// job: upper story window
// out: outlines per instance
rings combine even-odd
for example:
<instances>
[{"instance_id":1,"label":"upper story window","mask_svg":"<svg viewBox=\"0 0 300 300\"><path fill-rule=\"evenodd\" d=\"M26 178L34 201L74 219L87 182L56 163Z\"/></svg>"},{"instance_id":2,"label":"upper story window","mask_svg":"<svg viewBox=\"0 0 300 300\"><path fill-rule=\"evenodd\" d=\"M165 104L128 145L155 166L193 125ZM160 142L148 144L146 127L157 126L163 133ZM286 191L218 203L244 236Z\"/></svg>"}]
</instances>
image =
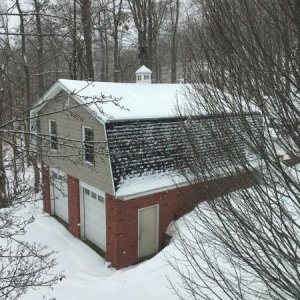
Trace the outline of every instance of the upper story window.
<instances>
[{"instance_id":1,"label":"upper story window","mask_svg":"<svg viewBox=\"0 0 300 300\"><path fill-rule=\"evenodd\" d=\"M49 120L49 126L50 142L50 149L52 150L56 150L58 149L57 134L57 127L56 120Z\"/></svg>"},{"instance_id":2,"label":"upper story window","mask_svg":"<svg viewBox=\"0 0 300 300\"><path fill-rule=\"evenodd\" d=\"M84 155L84 159L85 161L90 163L94 163L95 158L94 149L94 132L93 128L83 126L83 143Z\"/></svg>"},{"instance_id":3,"label":"upper story window","mask_svg":"<svg viewBox=\"0 0 300 300\"><path fill-rule=\"evenodd\" d=\"M150 75L144 75L144 80L149 80L150 79Z\"/></svg>"},{"instance_id":4,"label":"upper story window","mask_svg":"<svg viewBox=\"0 0 300 300\"><path fill-rule=\"evenodd\" d=\"M68 96L65 101L65 106L68 107L70 106L70 96Z\"/></svg>"}]
</instances>

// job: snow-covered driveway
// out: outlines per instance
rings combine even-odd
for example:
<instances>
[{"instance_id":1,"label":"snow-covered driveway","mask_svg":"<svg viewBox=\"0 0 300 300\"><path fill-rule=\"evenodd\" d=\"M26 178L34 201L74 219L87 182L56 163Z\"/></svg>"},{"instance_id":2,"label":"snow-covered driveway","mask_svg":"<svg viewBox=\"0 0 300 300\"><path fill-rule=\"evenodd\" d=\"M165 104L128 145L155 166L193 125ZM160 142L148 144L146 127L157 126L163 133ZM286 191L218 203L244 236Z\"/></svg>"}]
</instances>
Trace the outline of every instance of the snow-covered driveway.
<instances>
[{"instance_id":1,"label":"snow-covered driveway","mask_svg":"<svg viewBox=\"0 0 300 300\"><path fill-rule=\"evenodd\" d=\"M86 299L90 300L97 299L110 300L114 299L118 300L123 299L139 300L143 299L147 300L162 299L166 300L177 299L167 279L177 280L177 276L171 268L166 262L165 251L171 251L172 246L160 253L153 258L137 265L120 270L116 270L108 267L104 259L82 242L74 237L58 222L47 214L43 214L40 206L32 205L25 208L20 209L19 213L28 217L32 215L35 217L35 221L27 227L27 234L23 237L26 241L39 242L46 245L52 250L57 251L56 257L58 265L54 271L60 272L62 269L67 277L54 286L53 290L44 288L35 291L29 290L27 294L22 297L22 300L30 300L43 299L43 295L47 299L51 298L69 300Z\"/></svg>"}]
</instances>

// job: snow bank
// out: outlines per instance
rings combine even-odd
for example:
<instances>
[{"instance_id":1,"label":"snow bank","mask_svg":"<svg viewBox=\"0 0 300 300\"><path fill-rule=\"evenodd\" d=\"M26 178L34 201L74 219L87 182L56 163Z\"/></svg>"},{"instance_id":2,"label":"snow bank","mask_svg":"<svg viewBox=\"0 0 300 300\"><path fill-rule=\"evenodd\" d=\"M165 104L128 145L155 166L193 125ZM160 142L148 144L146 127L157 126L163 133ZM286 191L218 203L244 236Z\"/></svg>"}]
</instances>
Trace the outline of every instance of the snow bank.
<instances>
[{"instance_id":1,"label":"snow bank","mask_svg":"<svg viewBox=\"0 0 300 300\"><path fill-rule=\"evenodd\" d=\"M50 216L42 212L41 203L20 209L19 213L26 217L33 215L36 220L27 227L27 233L24 237L25 241L32 242L37 241L48 246L50 250L58 251L55 256L58 264L52 272L59 272L63 270L66 278L54 286L53 290L46 288L42 288L35 290L29 290L27 294L21 297L22 300L43 299L49 299L51 298L69 300L67 299L78 300L86 299L91 300L103 299L104 300L118 300L122 299L139 300L167 299L170 300L177 299L169 284L168 279L169 278L175 281L177 276L172 269L166 262L165 254L163 251L151 259L142 263L118 271L109 267L107 262L83 242L72 236L60 223Z\"/></svg>"}]
</instances>

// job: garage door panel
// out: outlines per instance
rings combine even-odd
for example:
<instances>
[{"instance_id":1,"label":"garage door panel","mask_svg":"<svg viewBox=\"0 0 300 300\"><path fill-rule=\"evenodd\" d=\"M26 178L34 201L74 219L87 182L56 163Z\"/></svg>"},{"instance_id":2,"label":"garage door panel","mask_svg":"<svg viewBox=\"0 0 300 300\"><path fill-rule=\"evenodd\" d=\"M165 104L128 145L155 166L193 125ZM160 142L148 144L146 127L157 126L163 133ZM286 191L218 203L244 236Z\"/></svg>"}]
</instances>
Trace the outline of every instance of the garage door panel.
<instances>
[{"instance_id":1,"label":"garage door panel","mask_svg":"<svg viewBox=\"0 0 300 300\"><path fill-rule=\"evenodd\" d=\"M52 170L51 173L51 188L52 194L51 192L52 201L51 203L53 207L51 207L51 212L55 215L57 216L65 222L68 223L68 197L67 182L65 174L61 172L56 171Z\"/></svg>"},{"instance_id":2,"label":"garage door panel","mask_svg":"<svg viewBox=\"0 0 300 300\"><path fill-rule=\"evenodd\" d=\"M105 251L106 247L106 228L105 205L104 198L101 196L102 192L94 190L89 189L84 187L82 194L81 192L82 198L83 214L84 226L84 230L83 230L85 238L89 240L99 247Z\"/></svg>"},{"instance_id":3,"label":"garage door panel","mask_svg":"<svg viewBox=\"0 0 300 300\"><path fill-rule=\"evenodd\" d=\"M55 215L56 215L64 221L68 223L68 201L67 194L61 191L60 188L60 183L57 183L55 188L54 191L55 198L54 199L54 206L55 204L54 211Z\"/></svg>"}]
</instances>

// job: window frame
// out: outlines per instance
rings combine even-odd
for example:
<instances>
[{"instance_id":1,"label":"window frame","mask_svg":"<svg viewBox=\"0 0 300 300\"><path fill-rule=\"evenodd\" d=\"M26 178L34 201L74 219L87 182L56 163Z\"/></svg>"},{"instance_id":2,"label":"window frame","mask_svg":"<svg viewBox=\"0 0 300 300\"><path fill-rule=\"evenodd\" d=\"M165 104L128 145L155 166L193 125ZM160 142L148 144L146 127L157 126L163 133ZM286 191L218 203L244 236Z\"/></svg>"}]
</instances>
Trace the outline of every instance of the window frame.
<instances>
[{"instance_id":1,"label":"window frame","mask_svg":"<svg viewBox=\"0 0 300 300\"><path fill-rule=\"evenodd\" d=\"M57 151L58 149L58 145L57 128L57 121L54 119L49 119L49 132L50 150L53 151ZM55 123L55 133L53 133L52 121L53 122Z\"/></svg>"},{"instance_id":2,"label":"window frame","mask_svg":"<svg viewBox=\"0 0 300 300\"><path fill-rule=\"evenodd\" d=\"M83 156L84 162L88 163L89 164L94 165L95 163L95 147L94 149L95 133L94 128L89 126L83 125L82 126L82 140ZM89 155L92 155L92 159L91 160L87 160L87 156L86 145L87 145L86 140L86 129L92 130L93 134L93 140L87 142L92 142L89 146L91 147L92 151L93 152Z\"/></svg>"},{"instance_id":3,"label":"window frame","mask_svg":"<svg viewBox=\"0 0 300 300\"><path fill-rule=\"evenodd\" d=\"M68 107L70 106L70 97L69 94L65 100L65 106Z\"/></svg>"},{"instance_id":4,"label":"window frame","mask_svg":"<svg viewBox=\"0 0 300 300\"><path fill-rule=\"evenodd\" d=\"M142 81L142 75L137 75L137 79L138 81Z\"/></svg>"},{"instance_id":5,"label":"window frame","mask_svg":"<svg viewBox=\"0 0 300 300\"><path fill-rule=\"evenodd\" d=\"M150 75L146 74L145 76L144 74L144 80L150 80Z\"/></svg>"}]
</instances>

